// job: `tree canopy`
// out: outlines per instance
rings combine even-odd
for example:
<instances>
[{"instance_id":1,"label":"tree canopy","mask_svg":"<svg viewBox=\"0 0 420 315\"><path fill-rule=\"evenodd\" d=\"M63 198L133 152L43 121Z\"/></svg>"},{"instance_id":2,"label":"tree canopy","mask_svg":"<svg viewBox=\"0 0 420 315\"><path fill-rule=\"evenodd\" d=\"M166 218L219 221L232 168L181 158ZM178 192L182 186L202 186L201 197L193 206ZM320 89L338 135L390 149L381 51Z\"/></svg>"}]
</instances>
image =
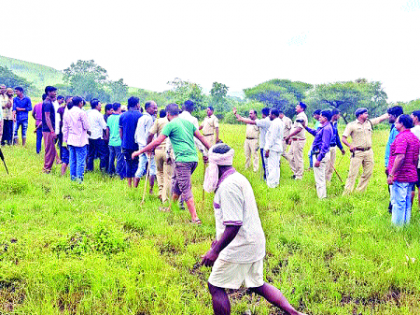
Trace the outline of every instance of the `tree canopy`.
<instances>
[{"instance_id":1,"label":"tree canopy","mask_svg":"<svg viewBox=\"0 0 420 315\"><path fill-rule=\"evenodd\" d=\"M312 85L304 82L279 79L274 79L260 84L252 88L245 89L244 92L247 98L266 104L267 107L275 107L283 111L288 116L293 116L295 112L295 104L304 100L306 96L306 92L312 88Z\"/></svg>"},{"instance_id":2,"label":"tree canopy","mask_svg":"<svg viewBox=\"0 0 420 315\"><path fill-rule=\"evenodd\" d=\"M0 66L0 83L13 88L19 86L21 86L26 92L27 93L31 90L32 86L30 82L29 82L25 79L17 75L10 70L6 67L4 67Z\"/></svg>"},{"instance_id":3,"label":"tree canopy","mask_svg":"<svg viewBox=\"0 0 420 315\"><path fill-rule=\"evenodd\" d=\"M347 122L349 118L353 118L355 110L359 107L367 107L372 115L377 115L383 113L387 106L387 96L382 87L381 83L377 81L369 82L365 79L359 79L354 81L338 82L317 85L313 91L310 94L311 103L316 107L323 108L327 107L331 108L335 108L340 110L345 121Z\"/></svg>"}]
</instances>

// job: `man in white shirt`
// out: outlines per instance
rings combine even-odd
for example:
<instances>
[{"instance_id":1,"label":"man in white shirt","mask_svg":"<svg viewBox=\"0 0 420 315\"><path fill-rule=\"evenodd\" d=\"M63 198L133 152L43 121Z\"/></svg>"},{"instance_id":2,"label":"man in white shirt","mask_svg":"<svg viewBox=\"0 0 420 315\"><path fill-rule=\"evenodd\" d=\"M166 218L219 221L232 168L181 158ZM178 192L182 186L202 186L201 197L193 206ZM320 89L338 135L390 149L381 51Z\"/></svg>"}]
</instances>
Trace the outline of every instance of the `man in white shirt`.
<instances>
[{"instance_id":1,"label":"man in white shirt","mask_svg":"<svg viewBox=\"0 0 420 315\"><path fill-rule=\"evenodd\" d=\"M270 108L262 108L262 119L253 120L242 117L237 113L236 108L234 108L233 111L238 120L239 121L248 124L252 124L256 125L259 129L260 134L259 135L259 144L262 163L264 174L264 180L266 180L267 174L267 161L264 150L265 144L266 135L270 127L271 123L269 116L270 112Z\"/></svg>"},{"instance_id":2,"label":"man in white shirt","mask_svg":"<svg viewBox=\"0 0 420 315\"><path fill-rule=\"evenodd\" d=\"M100 160L100 167L101 171L106 172L108 167L108 162L106 158L107 157L108 149L104 144L102 140L103 134L107 129L107 125L101 112L101 102L97 99L92 99L90 103L92 108L87 114L89 122L89 140L88 155L87 160L86 171L94 171L94 159L99 156Z\"/></svg>"},{"instance_id":3,"label":"man in white shirt","mask_svg":"<svg viewBox=\"0 0 420 315\"><path fill-rule=\"evenodd\" d=\"M149 132L152 127L154 123L155 117L157 113L157 104L153 101L147 101L145 104L145 111L138 121L137 126L135 133L135 140L139 147L139 150L143 149L148 143L148 139L150 134ZM140 179L142 177L147 174L147 168L148 160L150 161L149 172L150 194L153 194L153 190L155 178L157 173L156 163L154 157L150 156L150 160L145 152L139 156L139 163L137 171L135 175L134 183L134 187L137 187Z\"/></svg>"},{"instance_id":4,"label":"man in white shirt","mask_svg":"<svg viewBox=\"0 0 420 315\"><path fill-rule=\"evenodd\" d=\"M264 146L265 156L267 159L267 183L268 187L273 188L277 187L279 185L280 173L280 161L281 155L283 151L283 139L284 125L283 121L279 117L279 110L273 107L270 112L270 116L271 124L269 129L266 135L265 148Z\"/></svg>"},{"instance_id":5,"label":"man in white shirt","mask_svg":"<svg viewBox=\"0 0 420 315\"><path fill-rule=\"evenodd\" d=\"M265 239L253 190L248 180L232 167L234 152L227 144L217 144L209 150L209 164L204 183L204 189L209 192L215 191L214 203L214 211L216 223L216 240L212 244L211 248L203 257L202 264L209 267L213 266L208 282L209 291L212 297L213 307L215 315L230 314L230 302L225 289L239 289L243 283L253 292L262 296L274 305L293 315L302 315L291 306L287 300L278 289L263 280L263 261L265 254Z\"/></svg>"}]
</instances>

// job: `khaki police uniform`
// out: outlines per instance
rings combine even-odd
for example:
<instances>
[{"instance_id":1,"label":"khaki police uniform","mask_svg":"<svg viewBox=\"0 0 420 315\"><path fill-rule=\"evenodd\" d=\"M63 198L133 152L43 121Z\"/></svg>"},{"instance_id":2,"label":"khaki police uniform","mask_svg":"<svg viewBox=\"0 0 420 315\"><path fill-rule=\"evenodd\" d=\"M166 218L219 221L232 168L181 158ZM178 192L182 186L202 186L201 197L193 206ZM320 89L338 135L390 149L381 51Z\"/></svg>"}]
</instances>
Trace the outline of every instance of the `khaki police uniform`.
<instances>
[{"instance_id":1,"label":"khaki police uniform","mask_svg":"<svg viewBox=\"0 0 420 315\"><path fill-rule=\"evenodd\" d=\"M374 164L374 157L372 147L372 132L373 126L380 123L379 117L371 120L367 120L363 123L357 120L348 124L345 129L343 136L352 138L351 144L355 147L355 151L351 155L350 167L343 194L345 195L353 191L356 179L361 165L364 168L358 185L355 191L363 192L366 188L373 172Z\"/></svg>"},{"instance_id":2,"label":"khaki police uniform","mask_svg":"<svg viewBox=\"0 0 420 315\"><path fill-rule=\"evenodd\" d=\"M282 120L284 125L284 129L283 134L284 132L284 138L288 137L291 131L293 123L291 119L286 116L284 116ZM288 146L287 142L284 139L283 141L283 156L286 154Z\"/></svg>"},{"instance_id":3,"label":"khaki police uniform","mask_svg":"<svg viewBox=\"0 0 420 315\"><path fill-rule=\"evenodd\" d=\"M161 195L162 202L168 201L170 197L169 194L171 187L171 182L173 170L172 164L167 164L166 145L167 138L155 149L155 159L157 170L157 177L159 192L160 197ZM167 118L160 118L155 120L154 124L151 128L149 132L151 134L160 135L165 125L169 122Z\"/></svg>"},{"instance_id":4,"label":"khaki police uniform","mask_svg":"<svg viewBox=\"0 0 420 315\"><path fill-rule=\"evenodd\" d=\"M300 112L297 116L292 128L289 134L294 132L298 127L302 128L300 132L291 138L292 142L291 141L291 146L289 151L283 155L288 161L296 179L302 179L304 171L304 166L303 151L305 146L306 138L306 132L302 123L299 123L298 120L303 120L305 125L308 126L308 120L305 112Z\"/></svg>"},{"instance_id":5,"label":"khaki police uniform","mask_svg":"<svg viewBox=\"0 0 420 315\"><path fill-rule=\"evenodd\" d=\"M257 172L259 168L259 128L255 125L248 124L246 127L246 137L244 145L245 154L246 158L245 169L248 169L250 165L251 161L251 155L253 159L253 172Z\"/></svg>"},{"instance_id":6,"label":"khaki police uniform","mask_svg":"<svg viewBox=\"0 0 420 315\"><path fill-rule=\"evenodd\" d=\"M205 138L210 145L211 146L215 145L215 132L216 128L219 128L219 124L218 119L214 114L209 117L207 116L204 120L202 124L203 126L203 130L202 128L204 138Z\"/></svg>"}]
</instances>

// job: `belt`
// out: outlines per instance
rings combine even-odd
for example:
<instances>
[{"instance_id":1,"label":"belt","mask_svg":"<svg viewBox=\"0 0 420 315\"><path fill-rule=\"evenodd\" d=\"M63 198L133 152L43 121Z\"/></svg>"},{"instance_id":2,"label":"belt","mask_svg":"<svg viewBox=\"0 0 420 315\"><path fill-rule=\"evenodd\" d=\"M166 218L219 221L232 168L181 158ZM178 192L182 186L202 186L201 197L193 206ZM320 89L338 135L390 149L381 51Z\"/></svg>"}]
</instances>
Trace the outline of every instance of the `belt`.
<instances>
[{"instance_id":1,"label":"belt","mask_svg":"<svg viewBox=\"0 0 420 315\"><path fill-rule=\"evenodd\" d=\"M292 138L292 141L302 141L306 140L306 139Z\"/></svg>"},{"instance_id":2,"label":"belt","mask_svg":"<svg viewBox=\"0 0 420 315\"><path fill-rule=\"evenodd\" d=\"M247 140L256 140L259 138L254 138L246 137Z\"/></svg>"},{"instance_id":3,"label":"belt","mask_svg":"<svg viewBox=\"0 0 420 315\"><path fill-rule=\"evenodd\" d=\"M214 134L215 133L211 134L202 134L205 136L213 136Z\"/></svg>"},{"instance_id":4,"label":"belt","mask_svg":"<svg viewBox=\"0 0 420 315\"><path fill-rule=\"evenodd\" d=\"M369 148L355 148L356 151L363 151L361 152L367 151L371 149L371 147L367 147Z\"/></svg>"}]
</instances>

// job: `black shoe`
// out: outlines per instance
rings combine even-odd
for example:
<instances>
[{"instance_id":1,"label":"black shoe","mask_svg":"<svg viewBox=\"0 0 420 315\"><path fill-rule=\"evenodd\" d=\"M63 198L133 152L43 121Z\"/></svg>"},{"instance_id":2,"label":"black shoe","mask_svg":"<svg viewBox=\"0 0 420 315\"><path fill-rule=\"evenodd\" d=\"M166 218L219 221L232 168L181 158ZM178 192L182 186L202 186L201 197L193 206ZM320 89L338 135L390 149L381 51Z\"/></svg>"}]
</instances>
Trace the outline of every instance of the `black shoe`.
<instances>
[{"instance_id":1,"label":"black shoe","mask_svg":"<svg viewBox=\"0 0 420 315\"><path fill-rule=\"evenodd\" d=\"M393 207L390 201L389 203L388 210L391 215L392 213L392 207Z\"/></svg>"},{"instance_id":2,"label":"black shoe","mask_svg":"<svg viewBox=\"0 0 420 315\"><path fill-rule=\"evenodd\" d=\"M292 174L291 179L296 179L296 177L297 176L293 175Z\"/></svg>"}]
</instances>

